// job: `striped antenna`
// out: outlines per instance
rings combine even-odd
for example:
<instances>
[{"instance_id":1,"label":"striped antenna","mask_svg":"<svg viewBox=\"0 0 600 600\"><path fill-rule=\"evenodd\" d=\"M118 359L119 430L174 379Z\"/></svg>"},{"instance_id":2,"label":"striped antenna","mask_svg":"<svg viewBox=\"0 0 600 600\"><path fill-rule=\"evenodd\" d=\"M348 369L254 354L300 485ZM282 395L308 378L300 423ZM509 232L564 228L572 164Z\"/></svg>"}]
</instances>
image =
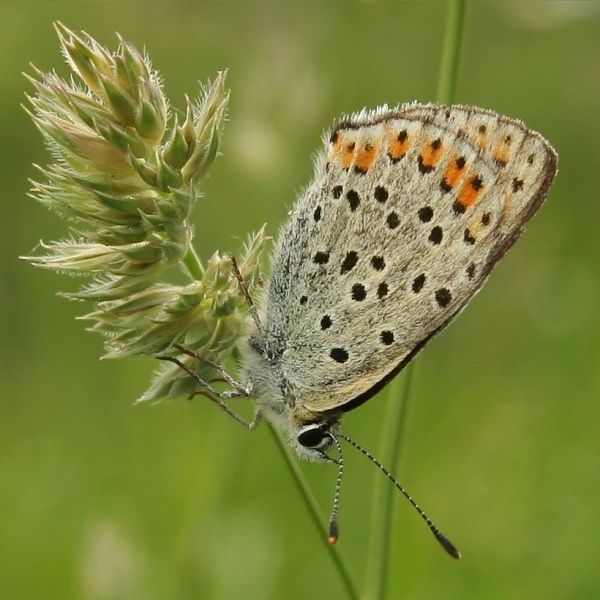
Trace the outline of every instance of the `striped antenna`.
<instances>
[{"instance_id":1,"label":"striped antenna","mask_svg":"<svg viewBox=\"0 0 600 600\"><path fill-rule=\"evenodd\" d=\"M336 432L336 436L346 441L357 449L380 469L404 496L416 510L432 532L436 539L448 554L456 559L461 559L461 554L451 541L445 536L409 494L396 480L390 472L373 456L366 450L357 443L343 434ZM337 539L337 514L339 491L343 469L343 464L341 460L341 449L335 437L332 436L340 454L340 470L338 476L338 484L336 487L336 494L334 498L334 510L330 524L330 544L331 542L331 527L332 521L335 525L336 541Z\"/></svg>"}]
</instances>

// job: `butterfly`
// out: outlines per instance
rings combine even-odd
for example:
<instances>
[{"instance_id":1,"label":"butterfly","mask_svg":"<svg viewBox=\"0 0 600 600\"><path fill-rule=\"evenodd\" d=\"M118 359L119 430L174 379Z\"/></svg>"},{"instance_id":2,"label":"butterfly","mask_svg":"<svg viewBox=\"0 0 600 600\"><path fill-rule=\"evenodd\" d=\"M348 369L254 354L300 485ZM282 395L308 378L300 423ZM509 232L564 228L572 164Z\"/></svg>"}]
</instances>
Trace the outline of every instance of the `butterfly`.
<instances>
[{"instance_id":1,"label":"butterfly","mask_svg":"<svg viewBox=\"0 0 600 600\"><path fill-rule=\"evenodd\" d=\"M557 155L548 142L519 121L476 107L408 104L391 109L384 107L343 117L323 139L323 148L316 159L314 178L296 203L280 233L271 258L271 274L256 304L248 297L253 323L242 345L241 384L226 376L233 389L220 394L212 389L213 398L232 414L224 400L239 396L255 398L257 412L251 429L264 417L285 434L302 459L337 462L326 453L340 443L342 418L381 391L427 343L455 318L484 283L494 267L522 234L524 226L543 204L557 169ZM444 546L445 537L433 526L432 530Z\"/></svg>"}]
</instances>

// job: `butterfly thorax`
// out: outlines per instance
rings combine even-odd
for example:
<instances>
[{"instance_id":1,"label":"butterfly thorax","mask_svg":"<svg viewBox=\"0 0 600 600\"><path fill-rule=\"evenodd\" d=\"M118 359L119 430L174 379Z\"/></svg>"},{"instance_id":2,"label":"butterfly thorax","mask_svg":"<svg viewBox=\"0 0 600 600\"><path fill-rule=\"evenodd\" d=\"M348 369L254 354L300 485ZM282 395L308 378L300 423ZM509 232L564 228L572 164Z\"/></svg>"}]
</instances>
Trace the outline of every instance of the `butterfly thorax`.
<instances>
[{"instance_id":1,"label":"butterfly thorax","mask_svg":"<svg viewBox=\"0 0 600 600\"><path fill-rule=\"evenodd\" d=\"M286 435L290 444L303 459L320 461L327 460L323 452L332 445L333 440L328 433L335 434L340 426L341 413L335 411L321 412L309 408L302 398L302 392L285 375L282 368L283 351L281 346L270 344L266 346L257 336L250 336L243 350L244 378L249 384L251 394L255 399L258 412L278 429ZM316 431L320 432L318 436L308 434Z\"/></svg>"}]
</instances>

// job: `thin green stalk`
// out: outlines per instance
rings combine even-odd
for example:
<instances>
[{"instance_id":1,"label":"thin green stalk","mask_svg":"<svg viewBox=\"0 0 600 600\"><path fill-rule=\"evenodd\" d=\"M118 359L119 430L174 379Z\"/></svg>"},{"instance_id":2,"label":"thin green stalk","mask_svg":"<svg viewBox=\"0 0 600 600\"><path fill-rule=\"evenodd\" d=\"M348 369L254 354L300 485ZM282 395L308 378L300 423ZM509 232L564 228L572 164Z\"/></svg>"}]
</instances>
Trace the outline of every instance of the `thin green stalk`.
<instances>
[{"instance_id":1,"label":"thin green stalk","mask_svg":"<svg viewBox=\"0 0 600 600\"><path fill-rule=\"evenodd\" d=\"M204 274L204 268L197 254L195 249L191 243L183 260L183 263L185 266L193 281L201 281Z\"/></svg>"},{"instance_id":2,"label":"thin green stalk","mask_svg":"<svg viewBox=\"0 0 600 600\"><path fill-rule=\"evenodd\" d=\"M397 490L382 477L375 484L373 497L372 532L367 559L367 568L364 599L373 600L382 600L385 596L388 579L390 557L389 553L391 532L392 502ZM463 30L466 0L449 0L445 35L440 70L437 99L439 103L451 105L454 101L463 36ZM413 377L414 366L410 365L405 371L405 387L400 400L400 383L398 379L388 388L388 402L382 435L382 445L379 455L382 461L391 468L398 464L400 456L400 447L410 400L410 389Z\"/></svg>"},{"instance_id":3,"label":"thin green stalk","mask_svg":"<svg viewBox=\"0 0 600 600\"><path fill-rule=\"evenodd\" d=\"M364 598L371 600L384 599L387 586L392 526L393 503L398 492L386 477L378 476L374 486L371 525L371 537L368 555ZM399 463L400 452L406 421L414 372L414 364L406 368L403 379L397 378L389 386L388 397L381 435L381 445L378 451L378 455L384 464L392 468Z\"/></svg>"},{"instance_id":4,"label":"thin green stalk","mask_svg":"<svg viewBox=\"0 0 600 600\"><path fill-rule=\"evenodd\" d=\"M272 426L268 426L291 474L310 515L311 519L317 530L319 537L323 542L339 573L347 592L349 598L353 600L359 600L360 596L357 588L351 576L349 567L345 562L339 550L327 542L328 538L328 529L324 518L320 510L319 506L287 444L283 441L277 431Z\"/></svg>"},{"instance_id":5,"label":"thin green stalk","mask_svg":"<svg viewBox=\"0 0 600 600\"><path fill-rule=\"evenodd\" d=\"M464 21L466 4L466 0L449 0L445 34L438 85L437 100L440 104L450 105L454 102L460 59L460 55L462 46Z\"/></svg>"}]
</instances>

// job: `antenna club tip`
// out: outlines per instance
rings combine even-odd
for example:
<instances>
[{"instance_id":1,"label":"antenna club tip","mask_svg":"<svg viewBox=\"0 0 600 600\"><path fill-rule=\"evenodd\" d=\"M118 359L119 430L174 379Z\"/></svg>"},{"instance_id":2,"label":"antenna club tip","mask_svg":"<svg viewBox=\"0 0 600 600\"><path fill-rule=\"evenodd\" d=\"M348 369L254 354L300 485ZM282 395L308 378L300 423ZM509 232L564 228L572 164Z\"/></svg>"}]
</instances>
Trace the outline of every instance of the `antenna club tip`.
<instances>
[{"instance_id":1,"label":"antenna club tip","mask_svg":"<svg viewBox=\"0 0 600 600\"><path fill-rule=\"evenodd\" d=\"M339 538L338 528L337 523L337 521L333 521L330 525L329 533L328 538L328 543L332 546L336 544Z\"/></svg>"},{"instance_id":2,"label":"antenna club tip","mask_svg":"<svg viewBox=\"0 0 600 600\"><path fill-rule=\"evenodd\" d=\"M336 544L339 538L339 535L337 519L337 515L333 514L329 526L328 539L328 543L332 546Z\"/></svg>"},{"instance_id":3,"label":"antenna club tip","mask_svg":"<svg viewBox=\"0 0 600 600\"><path fill-rule=\"evenodd\" d=\"M458 560L462 558L462 556L460 552L457 548L452 545L448 546L444 546L444 548L449 555L454 558Z\"/></svg>"},{"instance_id":4,"label":"antenna club tip","mask_svg":"<svg viewBox=\"0 0 600 600\"><path fill-rule=\"evenodd\" d=\"M462 558L460 551L452 544L452 542L437 530L433 533L440 544L449 555L458 560Z\"/></svg>"}]
</instances>

